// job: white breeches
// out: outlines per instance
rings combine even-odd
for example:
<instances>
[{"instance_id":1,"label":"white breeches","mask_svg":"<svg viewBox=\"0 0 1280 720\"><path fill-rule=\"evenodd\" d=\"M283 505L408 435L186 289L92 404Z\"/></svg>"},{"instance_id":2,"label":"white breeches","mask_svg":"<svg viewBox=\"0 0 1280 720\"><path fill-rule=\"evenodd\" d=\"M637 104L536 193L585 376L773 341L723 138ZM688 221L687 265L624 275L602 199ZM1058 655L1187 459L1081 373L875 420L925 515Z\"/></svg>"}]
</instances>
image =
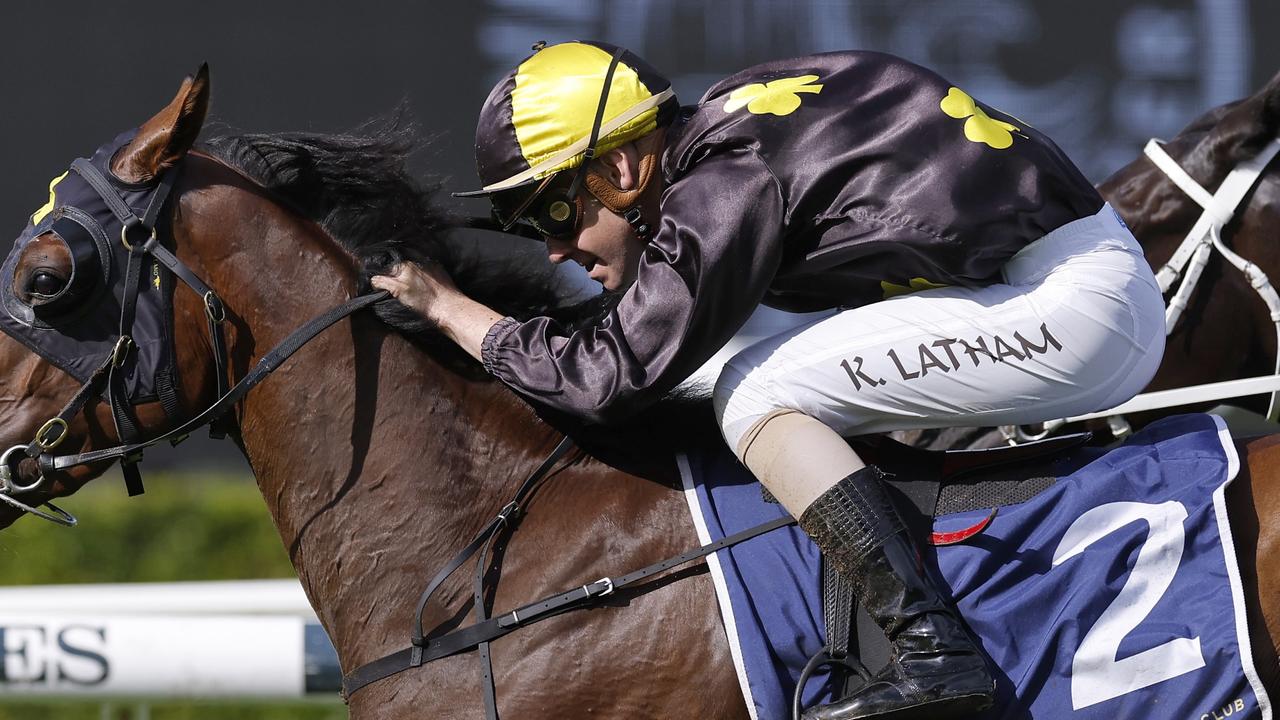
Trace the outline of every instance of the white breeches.
<instances>
[{"instance_id":1,"label":"white breeches","mask_svg":"<svg viewBox=\"0 0 1280 720\"><path fill-rule=\"evenodd\" d=\"M927 290L844 311L760 341L730 359L715 385L714 406L727 442L737 452L743 435L767 417L794 410L812 417L844 436L931 427L1027 424L1109 408L1130 399L1147 384L1160 364L1164 346L1164 304L1151 271L1135 238L1107 205L1097 214L1062 226L1021 250L1003 267L1004 283L978 288L950 287Z\"/></svg>"}]
</instances>

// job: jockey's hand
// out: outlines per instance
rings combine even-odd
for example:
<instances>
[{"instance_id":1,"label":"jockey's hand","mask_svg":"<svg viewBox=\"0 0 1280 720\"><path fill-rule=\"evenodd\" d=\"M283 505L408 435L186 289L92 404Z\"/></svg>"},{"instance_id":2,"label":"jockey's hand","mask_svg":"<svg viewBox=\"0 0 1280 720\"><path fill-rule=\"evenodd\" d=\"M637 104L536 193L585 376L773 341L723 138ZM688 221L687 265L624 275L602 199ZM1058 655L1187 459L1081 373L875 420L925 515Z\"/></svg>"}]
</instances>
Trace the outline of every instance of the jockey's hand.
<instances>
[{"instance_id":1,"label":"jockey's hand","mask_svg":"<svg viewBox=\"0 0 1280 720\"><path fill-rule=\"evenodd\" d=\"M434 325L441 326L449 313L449 306L456 303L462 295L446 272L436 263L421 264L410 262L401 262L392 267L389 274L372 276L371 283L375 288L386 290L402 304L416 311Z\"/></svg>"},{"instance_id":2,"label":"jockey's hand","mask_svg":"<svg viewBox=\"0 0 1280 720\"><path fill-rule=\"evenodd\" d=\"M376 288L387 291L401 303L419 313L475 359L480 360L483 341L489 330L502 316L491 309L469 298L458 289L444 270L435 263L420 265L409 262L402 262L392 268L390 274L371 277L371 283Z\"/></svg>"}]
</instances>

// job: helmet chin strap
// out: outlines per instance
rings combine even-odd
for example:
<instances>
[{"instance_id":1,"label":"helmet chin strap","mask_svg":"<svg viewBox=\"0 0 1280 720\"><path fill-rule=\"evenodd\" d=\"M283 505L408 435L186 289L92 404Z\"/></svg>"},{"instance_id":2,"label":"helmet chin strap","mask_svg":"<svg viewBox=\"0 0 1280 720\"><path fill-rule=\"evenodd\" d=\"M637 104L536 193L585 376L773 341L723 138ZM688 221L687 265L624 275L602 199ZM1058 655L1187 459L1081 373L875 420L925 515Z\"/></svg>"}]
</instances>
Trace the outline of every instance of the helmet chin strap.
<instances>
[{"instance_id":1,"label":"helmet chin strap","mask_svg":"<svg viewBox=\"0 0 1280 720\"><path fill-rule=\"evenodd\" d=\"M607 208L627 221L638 238L647 243L651 234L651 226L643 217L640 207L640 201L654 174L662 144L663 132L660 128L634 142L640 155L637 185L630 190L623 191L591 168L592 161L597 158L598 145L602 123L614 74L624 52L621 47L614 52L605 74L602 90L581 164L575 174L567 194L568 199L576 198L584 186Z\"/></svg>"},{"instance_id":2,"label":"helmet chin strap","mask_svg":"<svg viewBox=\"0 0 1280 720\"><path fill-rule=\"evenodd\" d=\"M650 240L651 234L651 227L644 218L639 207L633 207L622 215L623 219L627 221L632 228L634 233L642 242L646 243Z\"/></svg>"}]
</instances>

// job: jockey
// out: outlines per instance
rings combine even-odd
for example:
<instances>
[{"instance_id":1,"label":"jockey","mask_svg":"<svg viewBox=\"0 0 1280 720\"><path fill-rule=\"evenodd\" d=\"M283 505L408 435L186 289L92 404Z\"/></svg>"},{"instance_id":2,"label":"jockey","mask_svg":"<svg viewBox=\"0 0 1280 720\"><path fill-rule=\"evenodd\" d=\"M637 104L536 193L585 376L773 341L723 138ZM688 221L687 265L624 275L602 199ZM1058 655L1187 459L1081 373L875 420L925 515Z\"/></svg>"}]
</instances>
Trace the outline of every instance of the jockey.
<instances>
[{"instance_id":1,"label":"jockey","mask_svg":"<svg viewBox=\"0 0 1280 720\"><path fill-rule=\"evenodd\" d=\"M1026 122L988 107L929 70L874 52L840 52L765 63L716 83L695 106L679 107L667 81L638 56L599 42L543 45L497 84L480 110L475 153L483 190L503 224L528 223L544 237L551 262L575 261L619 301L590 327L571 329L543 316L519 323L463 296L438 267L404 264L373 282L422 314L518 393L588 421L606 423L654 403L719 350L761 302L791 312L839 308L835 315L760 341L726 363L712 397L725 441L855 586L860 601L890 639L893 661L873 682L831 705L809 710L805 718L960 717L990 706L994 683L984 655L928 574L874 467L865 465L842 437L904 429L1032 423L1111 407L1135 395L1151 379L1163 355L1164 327L1162 297L1137 241L1058 146Z\"/></svg>"}]
</instances>

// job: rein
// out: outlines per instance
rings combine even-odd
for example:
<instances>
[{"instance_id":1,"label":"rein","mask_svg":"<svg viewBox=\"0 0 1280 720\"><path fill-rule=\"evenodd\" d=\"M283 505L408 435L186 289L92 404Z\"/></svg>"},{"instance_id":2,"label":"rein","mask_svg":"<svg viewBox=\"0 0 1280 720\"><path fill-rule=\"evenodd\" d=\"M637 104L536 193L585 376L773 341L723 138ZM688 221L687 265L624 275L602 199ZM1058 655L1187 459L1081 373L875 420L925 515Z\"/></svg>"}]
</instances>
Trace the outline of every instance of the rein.
<instances>
[{"instance_id":1,"label":"rein","mask_svg":"<svg viewBox=\"0 0 1280 720\"><path fill-rule=\"evenodd\" d=\"M88 161L81 159L72 163L72 170L84 178L122 224L119 241L128 253L118 338L112 351L57 415L42 425L29 444L11 447L0 456L0 501L27 513L66 526L75 526L76 517L48 502L49 513L21 500L21 495L36 492L45 484L45 472L98 462L119 460L130 497L144 492L137 466L145 449L166 440L176 446L194 430L209 424L211 436L219 439L227 435L223 417L240 399L310 340L340 320L389 296L385 290L358 296L322 314L291 333L258 361L254 368L233 387L228 387L227 347L224 330L225 308L217 294L158 240L157 224L175 183L181 164L165 171L157 181L142 218L133 212L106 178ZM179 426L153 439L141 441L124 385L122 369L131 350L136 347L131 335L143 261L148 255L202 297L208 323L219 397L208 408ZM70 420L93 398L105 390L121 445L78 454L56 456L51 453L66 439ZM39 478L28 484L19 483L13 457L20 455L36 460L40 469Z\"/></svg>"},{"instance_id":2,"label":"rein","mask_svg":"<svg viewBox=\"0 0 1280 720\"><path fill-rule=\"evenodd\" d=\"M42 467L58 470L84 464L130 457L153 445L166 441L176 445L193 431L216 420L229 410L253 388L281 365L300 348L323 331L337 322L389 296L385 290L353 298L315 318L293 332L262 357L250 372L200 414L178 427L150 440L77 454L42 458Z\"/></svg>"}]
</instances>

